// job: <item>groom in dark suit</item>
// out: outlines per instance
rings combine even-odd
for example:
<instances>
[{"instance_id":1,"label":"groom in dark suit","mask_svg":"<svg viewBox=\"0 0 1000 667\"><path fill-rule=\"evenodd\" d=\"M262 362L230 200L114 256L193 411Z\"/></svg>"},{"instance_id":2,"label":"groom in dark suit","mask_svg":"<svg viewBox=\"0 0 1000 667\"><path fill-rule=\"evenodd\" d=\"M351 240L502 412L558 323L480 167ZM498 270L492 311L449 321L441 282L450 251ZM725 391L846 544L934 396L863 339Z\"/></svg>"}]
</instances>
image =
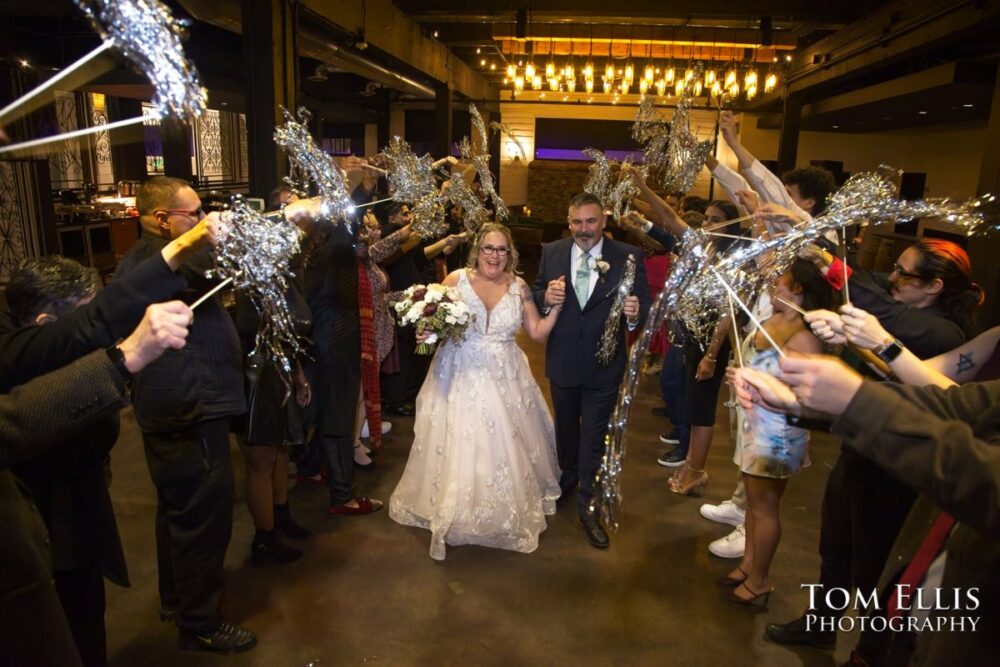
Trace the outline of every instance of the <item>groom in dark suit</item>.
<instances>
[{"instance_id":1,"label":"groom in dark suit","mask_svg":"<svg viewBox=\"0 0 1000 667\"><path fill-rule=\"evenodd\" d=\"M593 493L593 481L603 456L605 435L626 364L625 329L635 331L648 314L650 303L642 252L639 248L606 238L603 234L607 218L600 200L588 192L573 197L569 204L568 221L571 237L545 245L533 291L537 305L543 313L553 306L563 304L563 312L549 337L546 352L546 371L554 407L558 458L562 474L560 484L565 498L579 484L577 499L581 524L593 547L606 548L610 541L597 516L588 509ZM625 326L619 329L619 342L614 358L606 367L595 356L629 255L636 256L636 273L632 294L626 298L624 310Z\"/></svg>"}]
</instances>

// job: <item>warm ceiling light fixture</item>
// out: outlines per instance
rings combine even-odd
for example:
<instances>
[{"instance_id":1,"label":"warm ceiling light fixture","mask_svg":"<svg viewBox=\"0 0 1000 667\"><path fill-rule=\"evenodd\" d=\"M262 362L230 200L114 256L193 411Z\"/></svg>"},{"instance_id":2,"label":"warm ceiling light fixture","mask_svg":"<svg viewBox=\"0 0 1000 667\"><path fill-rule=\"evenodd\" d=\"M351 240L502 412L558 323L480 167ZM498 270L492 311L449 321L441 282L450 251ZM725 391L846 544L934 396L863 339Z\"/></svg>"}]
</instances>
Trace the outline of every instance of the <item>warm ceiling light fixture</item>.
<instances>
[{"instance_id":1,"label":"warm ceiling light fixture","mask_svg":"<svg viewBox=\"0 0 1000 667\"><path fill-rule=\"evenodd\" d=\"M543 83L541 75L537 74L532 78L532 89L538 90L542 88Z\"/></svg>"},{"instance_id":2,"label":"warm ceiling light fixture","mask_svg":"<svg viewBox=\"0 0 1000 667\"><path fill-rule=\"evenodd\" d=\"M674 67L670 66L666 71L664 76L664 80L667 85L673 85L675 78L676 73Z\"/></svg>"},{"instance_id":3,"label":"warm ceiling light fixture","mask_svg":"<svg viewBox=\"0 0 1000 667\"><path fill-rule=\"evenodd\" d=\"M667 85L667 81L662 78L656 82L657 94L662 97L666 94Z\"/></svg>"},{"instance_id":4,"label":"warm ceiling light fixture","mask_svg":"<svg viewBox=\"0 0 1000 667\"><path fill-rule=\"evenodd\" d=\"M529 61L525 68L525 78L528 80L534 80L536 71L533 62Z\"/></svg>"},{"instance_id":5,"label":"warm ceiling light fixture","mask_svg":"<svg viewBox=\"0 0 1000 667\"><path fill-rule=\"evenodd\" d=\"M652 64L647 64L645 68L644 74L644 78L647 82L647 84L652 83L654 79L655 75L654 68Z\"/></svg>"},{"instance_id":6,"label":"warm ceiling light fixture","mask_svg":"<svg viewBox=\"0 0 1000 667\"><path fill-rule=\"evenodd\" d=\"M509 64L506 69L506 74L508 78L514 78L516 75L516 68L514 64Z\"/></svg>"},{"instance_id":7,"label":"warm ceiling light fixture","mask_svg":"<svg viewBox=\"0 0 1000 667\"><path fill-rule=\"evenodd\" d=\"M592 78L585 80L585 89L588 94L592 94L594 87L594 82Z\"/></svg>"},{"instance_id":8,"label":"warm ceiling light fixture","mask_svg":"<svg viewBox=\"0 0 1000 667\"><path fill-rule=\"evenodd\" d=\"M517 94L523 92L525 84L525 80L523 76L517 76L514 80L514 89Z\"/></svg>"},{"instance_id":9,"label":"warm ceiling light fixture","mask_svg":"<svg viewBox=\"0 0 1000 667\"><path fill-rule=\"evenodd\" d=\"M765 78L764 89L765 93L772 92L776 88L777 82L777 75L773 72L769 72Z\"/></svg>"}]
</instances>

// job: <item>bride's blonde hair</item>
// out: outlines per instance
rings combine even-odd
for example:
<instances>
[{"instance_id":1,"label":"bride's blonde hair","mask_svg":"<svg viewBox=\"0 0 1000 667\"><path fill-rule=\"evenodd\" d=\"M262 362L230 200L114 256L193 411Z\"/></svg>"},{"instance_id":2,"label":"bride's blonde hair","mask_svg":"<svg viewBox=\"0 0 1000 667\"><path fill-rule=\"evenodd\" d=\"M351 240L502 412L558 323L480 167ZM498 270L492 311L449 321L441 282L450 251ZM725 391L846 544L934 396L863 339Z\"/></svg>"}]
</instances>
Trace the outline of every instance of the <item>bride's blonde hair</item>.
<instances>
[{"instance_id":1,"label":"bride's blonde hair","mask_svg":"<svg viewBox=\"0 0 1000 667\"><path fill-rule=\"evenodd\" d=\"M476 269L479 254L486 235L493 232L502 234L506 239L509 249L507 260L504 271L518 276L517 266L518 268L519 254L514 244L512 234L509 228L499 223L491 222L483 224L475 237L470 249L467 261L467 267L471 269Z\"/></svg>"}]
</instances>

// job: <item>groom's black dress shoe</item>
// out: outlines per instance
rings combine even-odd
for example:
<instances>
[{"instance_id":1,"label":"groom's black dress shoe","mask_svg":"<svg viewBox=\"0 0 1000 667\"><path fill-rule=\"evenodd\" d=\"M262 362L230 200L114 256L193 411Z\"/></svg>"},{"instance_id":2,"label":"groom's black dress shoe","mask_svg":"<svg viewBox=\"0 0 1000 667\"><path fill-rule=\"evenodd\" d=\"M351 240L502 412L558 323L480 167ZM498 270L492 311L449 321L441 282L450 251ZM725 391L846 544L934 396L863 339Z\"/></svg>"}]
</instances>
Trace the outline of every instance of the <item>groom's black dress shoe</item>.
<instances>
[{"instance_id":1,"label":"groom's black dress shoe","mask_svg":"<svg viewBox=\"0 0 1000 667\"><path fill-rule=\"evenodd\" d=\"M580 523L584 530L591 545L599 549L606 549L609 545L609 539L606 532L595 515L591 514L581 514L580 519Z\"/></svg>"}]
</instances>

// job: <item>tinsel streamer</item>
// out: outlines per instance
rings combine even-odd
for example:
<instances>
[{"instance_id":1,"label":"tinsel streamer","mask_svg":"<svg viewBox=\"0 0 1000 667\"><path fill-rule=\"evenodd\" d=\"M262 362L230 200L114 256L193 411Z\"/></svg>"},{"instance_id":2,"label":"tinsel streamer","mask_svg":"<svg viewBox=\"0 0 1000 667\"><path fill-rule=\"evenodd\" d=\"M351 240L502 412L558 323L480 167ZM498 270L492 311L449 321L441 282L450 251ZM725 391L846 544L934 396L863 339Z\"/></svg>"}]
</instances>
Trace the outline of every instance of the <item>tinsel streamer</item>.
<instances>
[{"instance_id":1,"label":"tinsel streamer","mask_svg":"<svg viewBox=\"0 0 1000 667\"><path fill-rule=\"evenodd\" d=\"M588 147L581 152L593 161L588 170L588 177L584 185L584 190L598 198L606 208L607 202L616 183L616 179L613 172L613 161L602 151L596 148Z\"/></svg>"},{"instance_id":2,"label":"tinsel streamer","mask_svg":"<svg viewBox=\"0 0 1000 667\"><path fill-rule=\"evenodd\" d=\"M629 254L626 261L621 280L615 290L615 295L598 347L596 357L601 365L608 366L615 357L620 341L620 334L621 320L626 298L633 291L636 273L636 260L634 255Z\"/></svg>"},{"instance_id":3,"label":"tinsel streamer","mask_svg":"<svg viewBox=\"0 0 1000 667\"><path fill-rule=\"evenodd\" d=\"M446 219L446 211L442 198L436 190L423 196L414 202L412 209L414 218L412 226L413 232L418 234L425 239L436 239L447 233L449 228Z\"/></svg>"},{"instance_id":4,"label":"tinsel streamer","mask_svg":"<svg viewBox=\"0 0 1000 667\"><path fill-rule=\"evenodd\" d=\"M216 248L216 267L209 272L209 277L230 278L235 288L246 294L260 315L260 327L255 338L255 349L249 354L264 353L274 362L286 385L290 387L293 361L303 350L286 297L291 258L300 250L302 233L296 225L285 220L283 215L263 215L253 209L241 198L237 197L233 202L231 211L223 213L223 219L232 226Z\"/></svg>"},{"instance_id":5,"label":"tinsel streamer","mask_svg":"<svg viewBox=\"0 0 1000 667\"><path fill-rule=\"evenodd\" d=\"M606 451L595 480L595 495L589 509L599 512L609 527L618 530L622 499L621 476L626 450L625 434L630 408L640 379L642 362L650 341L663 322L670 317L681 320L694 336L706 340L729 304L729 293L721 284L721 277L746 304L754 302L763 288L770 285L788 269L802 250L826 232L865 221L872 225L897 223L920 217L937 217L970 234L998 230L996 218L987 215L987 209L996 199L990 195L964 202L946 200L898 201L887 170L854 175L834 196L826 213L777 237L754 240L745 245L734 245L727 252L719 253L708 235L701 230L689 229L682 240L678 258L653 306L638 340L634 343L605 440Z\"/></svg>"},{"instance_id":6,"label":"tinsel streamer","mask_svg":"<svg viewBox=\"0 0 1000 667\"><path fill-rule=\"evenodd\" d=\"M485 208L482 202L466 181L464 174L460 172L456 172L451 175L447 196L453 205L461 206L464 226L471 237L476 235L481 226L490 220L491 214L489 210Z\"/></svg>"},{"instance_id":7,"label":"tinsel streamer","mask_svg":"<svg viewBox=\"0 0 1000 667\"><path fill-rule=\"evenodd\" d=\"M617 402L612 414L605 440L605 450L600 467L595 477L594 494L589 507L590 511L599 513L607 526L613 530L618 530L622 501L621 475L626 454L626 429L630 408L638 387L645 352L654 335L671 315L679 297L692 277L700 272L708 257L706 237L695 230L689 230L682 241L682 254L669 273L663 289L655 300L641 332L631 349L623 381L620 387Z\"/></svg>"},{"instance_id":8,"label":"tinsel streamer","mask_svg":"<svg viewBox=\"0 0 1000 667\"><path fill-rule=\"evenodd\" d=\"M667 192L686 193L692 188L712 148L712 140L699 142L690 129L690 109L693 103L693 98L686 88L681 96L670 123L669 142L664 162L655 164L662 164L663 168L661 183Z\"/></svg>"},{"instance_id":9,"label":"tinsel streamer","mask_svg":"<svg viewBox=\"0 0 1000 667\"><path fill-rule=\"evenodd\" d=\"M206 109L207 91L201 84L194 66L185 56L181 43L186 36L187 22L174 18L169 8L156 0L75 0L78 7L82 10L102 39L110 43L127 58L148 78L154 89L153 102L160 117L188 118L200 116Z\"/></svg>"},{"instance_id":10,"label":"tinsel streamer","mask_svg":"<svg viewBox=\"0 0 1000 667\"><path fill-rule=\"evenodd\" d=\"M830 231L838 232L847 226L865 221L872 225L895 224L922 217L936 217L970 234L997 228L985 212L985 204L992 202L991 196L960 202L945 199L909 201L895 199L895 187L890 179L891 169L882 167L879 171L856 174L833 196L826 212L805 224L798 225L785 234L764 240L758 239L741 246L733 246L728 253L714 255L713 266L745 303L752 303L764 288L770 285L791 266L798 254L817 239ZM692 336L703 342L708 340L714 327L714 317L706 318L705 313L722 313L725 306L725 291L711 273L706 271L695 277L678 306L678 318L684 322Z\"/></svg>"},{"instance_id":11,"label":"tinsel streamer","mask_svg":"<svg viewBox=\"0 0 1000 667\"><path fill-rule=\"evenodd\" d=\"M584 186L584 190L600 199L605 210L610 213L615 220L621 220L631 209L633 200L640 194L640 190L628 173L628 169L631 165L631 159L627 159L621 163L607 157L605 153L595 148L585 148L582 153L593 160L588 172L588 178Z\"/></svg>"},{"instance_id":12,"label":"tinsel streamer","mask_svg":"<svg viewBox=\"0 0 1000 667\"><path fill-rule=\"evenodd\" d=\"M304 108L299 108L297 122L287 110L283 108L285 123L275 128L274 139L277 145L283 149L288 156L292 173L285 181L302 196L306 196L309 182L315 182L322 203L324 215L334 220L347 220L354 214L355 206L349 194L343 171L337 166L330 155L317 146L308 129L308 123L311 117L310 112Z\"/></svg>"},{"instance_id":13,"label":"tinsel streamer","mask_svg":"<svg viewBox=\"0 0 1000 667\"><path fill-rule=\"evenodd\" d=\"M471 118L472 127L479 139L479 149L475 148L469 138L464 138L459 147L463 159L469 161L478 173L483 194L491 200L495 210L495 217L497 221L503 221L509 216L509 212L496 190L492 173L489 168L488 136L484 122L474 104L469 104L469 111Z\"/></svg>"},{"instance_id":14,"label":"tinsel streamer","mask_svg":"<svg viewBox=\"0 0 1000 667\"><path fill-rule=\"evenodd\" d=\"M415 154L410 145L399 136L395 136L379 156L386 165L388 172L386 176L391 193L396 200L414 204L428 195L436 193L433 160L429 154L419 157Z\"/></svg>"},{"instance_id":15,"label":"tinsel streamer","mask_svg":"<svg viewBox=\"0 0 1000 667\"><path fill-rule=\"evenodd\" d=\"M528 156L524 146L518 136L509 125L503 124L493 120L490 124L490 128L495 131L511 140L514 143L521 155L522 159L527 160Z\"/></svg>"},{"instance_id":16,"label":"tinsel streamer","mask_svg":"<svg viewBox=\"0 0 1000 667\"><path fill-rule=\"evenodd\" d=\"M641 100L632 129L632 136L643 148L643 163L650 167L668 164L668 151L670 144L670 136L671 126L657 109L652 95L646 95Z\"/></svg>"}]
</instances>

